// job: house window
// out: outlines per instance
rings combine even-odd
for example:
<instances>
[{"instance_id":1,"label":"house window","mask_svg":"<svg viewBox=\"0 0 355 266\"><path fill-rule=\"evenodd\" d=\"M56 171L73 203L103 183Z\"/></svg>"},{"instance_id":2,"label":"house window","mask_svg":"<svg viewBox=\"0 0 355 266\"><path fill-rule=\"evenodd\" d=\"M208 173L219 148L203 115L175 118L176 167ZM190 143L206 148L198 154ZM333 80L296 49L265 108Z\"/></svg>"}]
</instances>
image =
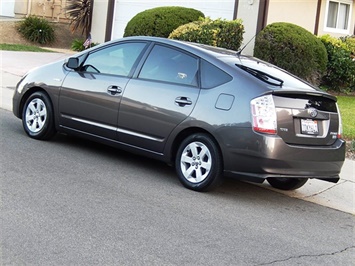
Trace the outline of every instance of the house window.
<instances>
[{"instance_id":1,"label":"house window","mask_svg":"<svg viewBox=\"0 0 355 266\"><path fill-rule=\"evenodd\" d=\"M326 20L326 24L325 31L340 33L348 34L349 32L351 17L352 1L342 0L344 1L335 1L329 0L327 3Z\"/></svg>"}]
</instances>

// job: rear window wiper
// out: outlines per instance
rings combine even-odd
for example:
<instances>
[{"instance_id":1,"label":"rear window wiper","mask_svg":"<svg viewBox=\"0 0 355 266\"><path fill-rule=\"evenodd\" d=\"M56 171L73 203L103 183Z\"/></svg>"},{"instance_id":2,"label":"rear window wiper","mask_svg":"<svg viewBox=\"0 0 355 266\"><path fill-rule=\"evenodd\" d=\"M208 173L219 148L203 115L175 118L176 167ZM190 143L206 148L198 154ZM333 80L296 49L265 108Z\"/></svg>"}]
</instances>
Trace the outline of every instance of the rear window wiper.
<instances>
[{"instance_id":1,"label":"rear window wiper","mask_svg":"<svg viewBox=\"0 0 355 266\"><path fill-rule=\"evenodd\" d=\"M262 71L251 68L243 65L237 64L236 65L236 66L247 72L251 74L257 78L271 85L278 86L282 87L281 86L283 85L284 81L280 79Z\"/></svg>"}]
</instances>

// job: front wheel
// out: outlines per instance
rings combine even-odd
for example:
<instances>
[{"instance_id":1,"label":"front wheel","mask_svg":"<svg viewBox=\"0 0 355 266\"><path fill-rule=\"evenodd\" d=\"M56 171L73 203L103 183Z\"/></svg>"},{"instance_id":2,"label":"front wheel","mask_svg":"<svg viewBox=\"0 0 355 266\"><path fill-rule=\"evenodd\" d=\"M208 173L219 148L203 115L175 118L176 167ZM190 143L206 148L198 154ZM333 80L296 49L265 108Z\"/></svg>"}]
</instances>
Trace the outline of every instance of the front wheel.
<instances>
[{"instance_id":1,"label":"front wheel","mask_svg":"<svg viewBox=\"0 0 355 266\"><path fill-rule=\"evenodd\" d=\"M210 190L218 185L220 181L223 169L222 159L217 145L213 139L207 134L193 134L186 138L179 147L175 162L176 171L180 181L185 187L197 191L205 191Z\"/></svg>"},{"instance_id":2,"label":"front wheel","mask_svg":"<svg viewBox=\"0 0 355 266\"><path fill-rule=\"evenodd\" d=\"M293 190L297 189L301 187L306 183L308 179L306 178L267 178L268 183L273 187L278 189L285 190Z\"/></svg>"},{"instance_id":3,"label":"front wheel","mask_svg":"<svg viewBox=\"0 0 355 266\"><path fill-rule=\"evenodd\" d=\"M55 130L53 114L53 109L49 97L45 93L41 92L34 92L26 101L23 110L22 115L22 119L23 127L28 136L32 137L31 138L43 140L51 138L55 134Z\"/></svg>"}]
</instances>

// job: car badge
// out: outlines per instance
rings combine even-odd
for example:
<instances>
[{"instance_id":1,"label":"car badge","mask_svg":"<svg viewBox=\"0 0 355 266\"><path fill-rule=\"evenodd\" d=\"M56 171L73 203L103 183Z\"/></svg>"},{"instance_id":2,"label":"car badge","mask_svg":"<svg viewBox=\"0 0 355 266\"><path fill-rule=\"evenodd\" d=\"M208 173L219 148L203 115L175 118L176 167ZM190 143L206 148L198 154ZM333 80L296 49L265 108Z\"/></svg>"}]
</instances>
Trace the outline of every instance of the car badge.
<instances>
[{"instance_id":1,"label":"car badge","mask_svg":"<svg viewBox=\"0 0 355 266\"><path fill-rule=\"evenodd\" d=\"M314 118L318 115L318 111L317 110L313 108L308 108L310 109L307 109L308 114L313 118Z\"/></svg>"}]
</instances>

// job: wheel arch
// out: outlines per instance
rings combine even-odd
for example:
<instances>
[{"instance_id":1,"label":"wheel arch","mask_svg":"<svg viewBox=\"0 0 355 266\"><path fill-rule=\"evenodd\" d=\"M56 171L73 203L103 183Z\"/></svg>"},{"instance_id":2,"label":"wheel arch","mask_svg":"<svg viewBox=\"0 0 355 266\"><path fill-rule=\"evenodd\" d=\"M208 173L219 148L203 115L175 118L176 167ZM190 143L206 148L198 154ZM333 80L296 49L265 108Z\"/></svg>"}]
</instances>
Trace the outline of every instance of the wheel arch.
<instances>
[{"instance_id":1,"label":"wheel arch","mask_svg":"<svg viewBox=\"0 0 355 266\"><path fill-rule=\"evenodd\" d=\"M208 131L204 129L197 127L191 127L185 129L178 133L173 142L171 146L170 153L170 161L173 165L174 164L176 157L176 155L180 145L185 138L193 134L199 133L208 135L215 143L221 157L223 166L224 168L223 152L222 154L221 148L216 138Z\"/></svg>"}]
</instances>

